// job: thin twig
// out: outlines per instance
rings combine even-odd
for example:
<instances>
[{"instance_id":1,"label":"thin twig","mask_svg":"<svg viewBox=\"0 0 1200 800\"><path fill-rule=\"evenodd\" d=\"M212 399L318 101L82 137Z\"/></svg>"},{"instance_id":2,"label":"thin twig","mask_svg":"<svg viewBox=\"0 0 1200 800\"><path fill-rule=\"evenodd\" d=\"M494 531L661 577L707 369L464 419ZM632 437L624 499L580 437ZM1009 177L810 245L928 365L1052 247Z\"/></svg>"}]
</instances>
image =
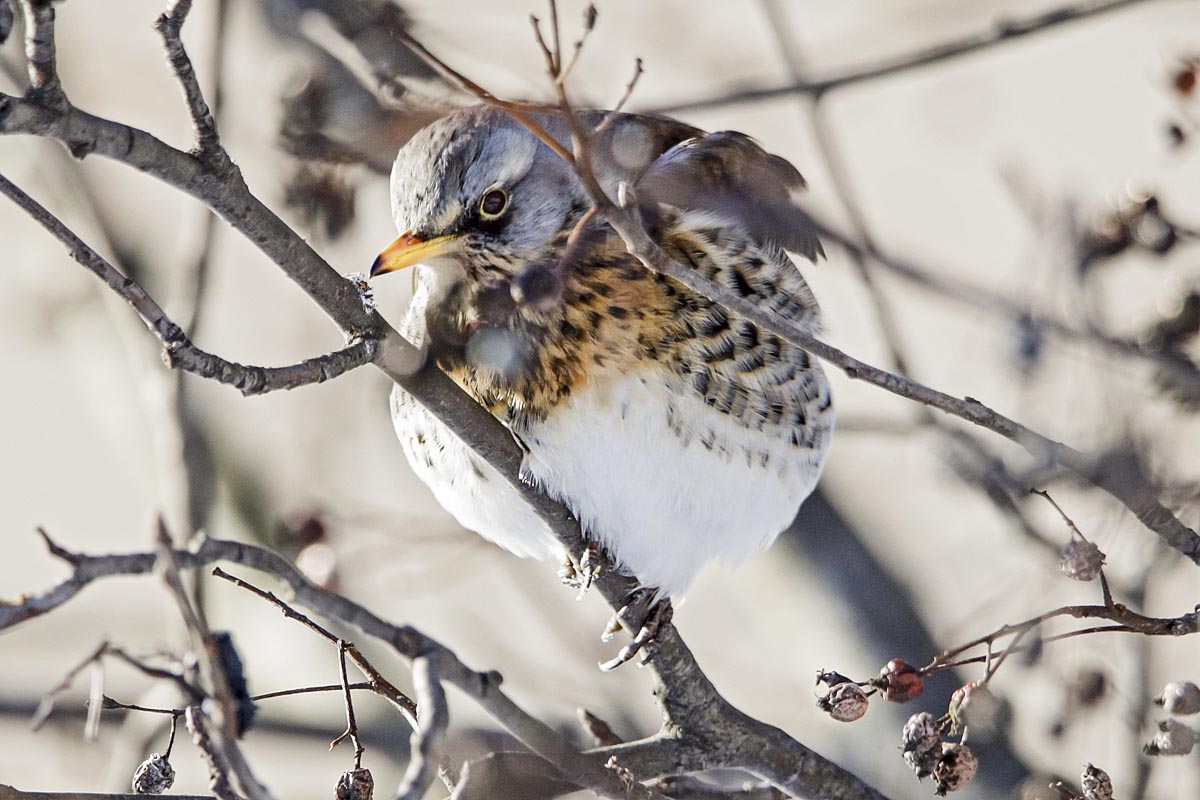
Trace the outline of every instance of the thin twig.
<instances>
[{"instance_id":1,"label":"thin twig","mask_svg":"<svg viewBox=\"0 0 1200 800\"><path fill-rule=\"evenodd\" d=\"M169 759L176 739L179 715L174 713L171 718L170 733L167 747L163 755L164 759Z\"/></svg>"},{"instance_id":2,"label":"thin twig","mask_svg":"<svg viewBox=\"0 0 1200 800\"><path fill-rule=\"evenodd\" d=\"M101 659L108 651L109 646L108 642L104 642L75 666L68 671L62 680L43 696L31 722L32 729L36 732L41 728L52 713L59 697L70 688L77 676L84 670ZM89 719L91 713L89 708Z\"/></svg>"},{"instance_id":3,"label":"thin twig","mask_svg":"<svg viewBox=\"0 0 1200 800\"><path fill-rule=\"evenodd\" d=\"M197 747L206 763L209 774L209 788L219 800L242 800L231 784L228 777L231 773L229 764L225 759L224 754L214 742L205 717L198 706L189 706L186 710L186 721L194 743Z\"/></svg>"},{"instance_id":4,"label":"thin twig","mask_svg":"<svg viewBox=\"0 0 1200 800\"><path fill-rule=\"evenodd\" d=\"M345 641L277 597L274 593L266 591L217 567L213 569L212 574L254 594L280 609L284 616L302 624L339 648L339 652L344 653L369 680L372 689L395 705L401 712L415 731L417 727L417 704L383 676L381 672L364 656L354 644Z\"/></svg>"},{"instance_id":5,"label":"thin twig","mask_svg":"<svg viewBox=\"0 0 1200 800\"><path fill-rule=\"evenodd\" d=\"M348 737L354 747L355 769L360 769L362 765L362 756L364 752L364 748L359 738L349 680L347 675L346 660L347 650L349 643L343 640L338 640L338 647L340 675L347 721L346 730L332 741L329 746L331 751L342 741Z\"/></svg>"},{"instance_id":6,"label":"thin twig","mask_svg":"<svg viewBox=\"0 0 1200 800\"><path fill-rule=\"evenodd\" d=\"M4 784L0 784L0 800L146 800L146 794L113 793L60 792L23 791ZM174 800L214 800L213 796L171 794L164 796ZM226 800L219 797L215 800ZM236 800L235 794L232 800Z\"/></svg>"},{"instance_id":7,"label":"thin twig","mask_svg":"<svg viewBox=\"0 0 1200 800\"><path fill-rule=\"evenodd\" d=\"M1109 605L1081 605L1060 607L1020 622L1003 626L990 633L948 650L937 656L921 671L926 674L950 666L950 661L963 652L1013 634L1022 634L1048 620L1060 617L1107 620L1118 624L1070 632L1071 637L1088 633L1113 631L1132 632L1150 636L1176 636L1193 634L1200 630L1200 611L1194 610L1176 617L1161 618L1145 616L1119 604ZM1053 636L1042 639L1046 643L1058 640L1066 636Z\"/></svg>"},{"instance_id":8,"label":"thin twig","mask_svg":"<svg viewBox=\"0 0 1200 800\"><path fill-rule=\"evenodd\" d=\"M676 113L706 109L727 105L764 101L791 95L816 96L869 81L896 75L912 70L974 53L1029 36L1049 31L1065 25L1146 3L1151 0L1102 0L1062 6L1026 18L1000 20L986 30L924 49L865 65L837 71L828 75L770 88L740 90L709 98L674 102L655 109L659 113Z\"/></svg>"},{"instance_id":9,"label":"thin twig","mask_svg":"<svg viewBox=\"0 0 1200 800\"><path fill-rule=\"evenodd\" d=\"M193 727L194 736L201 736L197 731L206 731L215 755L231 769L243 793L251 800L272 800L271 794L254 774L238 743L238 701L234 696L224 667L218 658L216 641L205 620L199 613L182 580L179 561L170 536L161 517L157 517L155 526L157 537L155 570L164 582L182 617L198 662L200 673L211 694L211 712L206 708L196 715L189 714L189 725ZM217 723L216 731L207 731L204 720L207 714Z\"/></svg>"},{"instance_id":10,"label":"thin twig","mask_svg":"<svg viewBox=\"0 0 1200 800\"><path fill-rule=\"evenodd\" d=\"M429 657L422 656L414 660L412 667L413 679L419 701L419 726L410 736L410 760L397 795L397 800L418 800L423 797L438 775L438 765L449 719L449 713L444 690L441 684L438 668Z\"/></svg>"},{"instance_id":11,"label":"thin twig","mask_svg":"<svg viewBox=\"0 0 1200 800\"><path fill-rule=\"evenodd\" d=\"M170 366L233 386L246 395L254 395L324 382L370 362L377 352L377 343L371 339L359 339L341 350L284 367L263 367L244 365L229 361L196 347L187 336L137 282L123 274L52 214L4 176L0 174L0 193L6 195L67 247L72 258L95 274L128 303L162 344L164 361Z\"/></svg>"},{"instance_id":12,"label":"thin twig","mask_svg":"<svg viewBox=\"0 0 1200 800\"><path fill-rule=\"evenodd\" d=\"M28 65L28 74L31 85L38 94L40 100L54 107L61 108L66 106L67 101L60 84L56 66L54 27L55 9L49 0L21 0L26 28L25 49Z\"/></svg>"},{"instance_id":13,"label":"thin twig","mask_svg":"<svg viewBox=\"0 0 1200 800\"><path fill-rule=\"evenodd\" d=\"M175 77L183 92L196 135L196 148L201 157L209 159L229 159L220 144L215 120L201 89L194 68L181 40L181 29L192 7L192 0L170 0L167 10L157 18L155 25L162 38L165 51Z\"/></svg>"}]
</instances>

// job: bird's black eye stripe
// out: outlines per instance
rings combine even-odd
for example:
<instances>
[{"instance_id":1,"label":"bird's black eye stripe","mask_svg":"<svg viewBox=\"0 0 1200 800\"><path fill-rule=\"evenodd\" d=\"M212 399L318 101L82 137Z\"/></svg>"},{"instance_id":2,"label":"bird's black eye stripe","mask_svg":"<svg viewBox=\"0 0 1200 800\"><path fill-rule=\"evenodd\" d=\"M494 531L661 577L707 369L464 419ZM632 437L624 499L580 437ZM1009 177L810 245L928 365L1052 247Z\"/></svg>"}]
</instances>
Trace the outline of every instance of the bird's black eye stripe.
<instances>
[{"instance_id":1,"label":"bird's black eye stripe","mask_svg":"<svg viewBox=\"0 0 1200 800\"><path fill-rule=\"evenodd\" d=\"M485 192L480 201L479 210L480 216L484 219L494 219L502 214L506 210L508 203L508 194L504 189L497 187Z\"/></svg>"}]
</instances>

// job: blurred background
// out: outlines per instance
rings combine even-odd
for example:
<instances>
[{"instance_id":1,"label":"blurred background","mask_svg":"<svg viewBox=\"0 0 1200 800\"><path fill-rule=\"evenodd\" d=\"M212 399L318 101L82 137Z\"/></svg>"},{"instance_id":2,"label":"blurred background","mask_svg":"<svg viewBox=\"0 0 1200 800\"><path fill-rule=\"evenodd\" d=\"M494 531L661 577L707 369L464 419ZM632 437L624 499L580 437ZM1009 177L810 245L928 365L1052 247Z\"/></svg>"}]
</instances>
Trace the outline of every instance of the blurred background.
<instances>
[{"instance_id":1,"label":"blurred background","mask_svg":"<svg viewBox=\"0 0 1200 800\"><path fill-rule=\"evenodd\" d=\"M1187 525L1200 524L1200 397L1150 358L1114 355L1096 336L1118 337L1193 369L1200 326L1200 90L1193 89L1200 48L1200 5L1182 0L1145 0L962 55L813 93L757 92L888 63L1058 8L1039 0L871 0L714 3L608 0L571 81L580 104L612 105L641 57L646 69L629 108L664 111L709 130L743 130L801 168L814 212L927 276L907 278L874 262L861 268L840 249L804 271L825 309L828 342L952 394L973 396L1053 437L1143 469ZM33 532L41 524L66 547L97 553L149 548L151 513L162 509L173 529L267 543L299 559L307 572L394 621L413 625L452 648L472 667L501 670L512 697L586 746L574 709L585 705L630 739L658 728L647 675L632 666L604 675L595 666L615 651L597 639L609 611L598 596L577 603L551 566L518 560L457 527L410 471L390 430L385 377L363 368L327 384L255 398L164 369L153 339L127 309L17 208L0 203L0 375L0 598L40 591L65 576ZM981 671L939 676L915 704L873 707L854 725L836 723L814 708L813 675L822 667L866 679L892 656L923 664L941 650L1061 604L1099 602L1099 587L1065 579L1055 554L1068 532L1052 508L1024 490L1045 487L1105 553L1116 598L1152 615L1179 616L1200 601L1198 572L1107 496L1031 459L1015 445L834 373L840 426L820 490L779 543L741 569L704 572L675 618L706 672L730 701L840 762L895 799L931 796L900 760L899 727L914 710L944 711L952 690ZM527 20L537 1L354 3L327 0L197 1L184 35L228 148L254 191L344 273L363 271L394 236L385 175L398 145L442 110L466 102L392 40L389 26L405 26L436 53L501 96L551 100ZM96 158L77 162L52 142L0 138L0 169L148 288L201 347L242 363L281 365L340 347L339 331L260 252L189 198L123 166ZM1005 707L994 732L978 740L982 774L961 798L1056 797L1031 789L1095 763L1112 774L1118 798L1200 797L1200 757L1145 759L1157 715L1149 700L1168 680L1200 680L1200 637L1155 640L1116 634L1052 643L1036 663L1008 663L991 685ZM55 613L0 636L0 782L42 791L121 791L146 753L166 747L160 718L107 711L98 742L83 739L84 679L38 734L28 724L40 696L106 637L139 652L180 646L180 627L159 581L106 580ZM57 4L59 68L67 94L83 109L149 130L178 147L191 141L187 114L152 27L160 2L85 3ZM266 701L244 747L277 797L326 797L353 754L326 746L345 726L339 699L310 696ZM215 626L233 629L255 693L337 681L337 651L244 592L206 579L201 594ZM389 793L403 771L409 729L383 701L364 696L357 704L376 784ZM458 760L513 746L471 702L452 693L451 753ZM170 706L173 692L113 666L105 690L125 702ZM205 773L187 741L176 744L177 792L205 792ZM19 94L25 87L20 37L1 48L0 89ZM409 297L406 280L376 286L382 314L397 322ZM407 687L408 668L362 642L390 678ZM585 6L566 0L561 11L570 41ZM1065 339L1037 322L1054 318L1084 335Z\"/></svg>"}]
</instances>

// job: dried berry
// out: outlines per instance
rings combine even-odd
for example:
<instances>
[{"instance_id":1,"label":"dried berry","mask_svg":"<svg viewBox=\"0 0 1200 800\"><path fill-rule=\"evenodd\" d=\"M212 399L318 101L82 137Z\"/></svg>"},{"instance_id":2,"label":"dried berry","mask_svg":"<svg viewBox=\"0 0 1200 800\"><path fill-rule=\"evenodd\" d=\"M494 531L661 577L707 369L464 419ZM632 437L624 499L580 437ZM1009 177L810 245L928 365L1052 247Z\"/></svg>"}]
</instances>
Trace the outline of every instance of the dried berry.
<instances>
[{"instance_id":1,"label":"dried berry","mask_svg":"<svg viewBox=\"0 0 1200 800\"><path fill-rule=\"evenodd\" d=\"M834 686L822 697L818 701L818 707L830 715L833 719L843 722L852 722L862 717L868 709L869 701L863 689L853 682L844 682Z\"/></svg>"},{"instance_id":2,"label":"dried berry","mask_svg":"<svg viewBox=\"0 0 1200 800\"><path fill-rule=\"evenodd\" d=\"M971 781L978 767L978 759L965 744L953 743L943 743L941 756L938 760L932 772L936 787L935 795L943 796L950 792L957 791Z\"/></svg>"},{"instance_id":3,"label":"dried berry","mask_svg":"<svg viewBox=\"0 0 1200 800\"><path fill-rule=\"evenodd\" d=\"M1167 713L1174 715L1188 715L1200 713L1200 687L1191 682L1174 682L1166 685L1161 696L1154 701L1158 705L1162 706Z\"/></svg>"},{"instance_id":4,"label":"dried berry","mask_svg":"<svg viewBox=\"0 0 1200 800\"><path fill-rule=\"evenodd\" d=\"M374 787L373 777L369 769L359 768L351 771L344 772L338 782L335 792L335 800L371 800Z\"/></svg>"},{"instance_id":5,"label":"dried berry","mask_svg":"<svg viewBox=\"0 0 1200 800\"><path fill-rule=\"evenodd\" d=\"M1059 551L1060 566L1064 574L1069 578L1080 581L1091 581L1098 577L1105 562L1105 556L1095 544L1081 538L1077 535L1073 535L1069 542Z\"/></svg>"},{"instance_id":6,"label":"dried berry","mask_svg":"<svg viewBox=\"0 0 1200 800\"><path fill-rule=\"evenodd\" d=\"M924 779L932 774L940 758L940 749L933 748L924 752L912 751L905 751L902 756L905 763L916 775L918 779Z\"/></svg>"},{"instance_id":7,"label":"dried berry","mask_svg":"<svg viewBox=\"0 0 1200 800\"><path fill-rule=\"evenodd\" d=\"M872 683L882 690L884 696L888 701L902 703L913 699L920 695L923 689L923 679L917 670L902 659L896 658L890 661L881 669L879 677Z\"/></svg>"},{"instance_id":8,"label":"dried berry","mask_svg":"<svg viewBox=\"0 0 1200 800\"><path fill-rule=\"evenodd\" d=\"M1083 668L1073 674L1066 685L1069 701L1075 708L1089 708L1095 706L1105 698L1109 685L1107 674L1103 670L1092 668Z\"/></svg>"},{"instance_id":9,"label":"dried berry","mask_svg":"<svg viewBox=\"0 0 1200 800\"><path fill-rule=\"evenodd\" d=\"M933 751L939 742L941 731L941 726L936 718L928 712L920 712L911 716L905 724L902 730L902 748L905 753L923 754Z\"/></svg>"},{"instance_id":10,"label":"dried berry","mask_svg":"<svg viewBox=\"0 0 1200 800\"><path fill-rule=\"evenodd\" d=\"M1111 780L1105 771L1089 763L1081 775L1081 788L1084 800L1112 800L1114 795Z\"/></svg>"},{"instance_id":11,"label":"dried berry","mask_svg":"<svg viewBox=\"0 0 1200 800\"><path fill-rule=\"evenodd\" d=\"M1144 752L1148 755L1178 756L1190 754L1194 747L1198 735L1191 728L1175 720L1171 719L1159 723L1159 732L1149 744L1144 747Z\"/></svg>"},{"instance_id":12,"label":"dried berry","mask_svg":"<svg viewBox=\"0 0 1200 800\"><path fill-rule=\"evenodd\" d=\"M154 752L149 758L140 764L133 775L132 784L133 792L137 794L161 794L171 787L175 778L175 771L165 756Z\"/></svg>"},{"instance_id":13,"label":"dried berry","mask_svg":"<svg viewBox=\"0 0 1200 800\"><path fill-rule=\"evenodd\" d=\"M1170 146L1175 149L1181 148L1187 141L1187 133L1181 125L1175 122L1172 122L1167 124L1166 132Z\"/></svg>"},{"instance_id":14,"label":"dried berry","mask_svg":"<svg viewBox=\"0 0 1200 800\"><path fill-rule=\"evenodd\" d=\"M1188 96L1195 90L1197 82L1197 68L1195 64L1188 63L1182 66L1175 74L1172 81L1175 89L1181 95Z\"/></svg>"},{"instance_id":15,"label":"dried berry","mask_svg":"<svg viewBox=\"0 0 1200 800\"><path fill-rule=\"evenodd\" d=\"M989 710L994 709L995 699L985 685L978 681L973 681L955 690L953 694L949 706L949 712L953 725L952 731L959 732L975 717L981 716L979 710L981 706L988 706Z\"/></svg>"}]
</instances>

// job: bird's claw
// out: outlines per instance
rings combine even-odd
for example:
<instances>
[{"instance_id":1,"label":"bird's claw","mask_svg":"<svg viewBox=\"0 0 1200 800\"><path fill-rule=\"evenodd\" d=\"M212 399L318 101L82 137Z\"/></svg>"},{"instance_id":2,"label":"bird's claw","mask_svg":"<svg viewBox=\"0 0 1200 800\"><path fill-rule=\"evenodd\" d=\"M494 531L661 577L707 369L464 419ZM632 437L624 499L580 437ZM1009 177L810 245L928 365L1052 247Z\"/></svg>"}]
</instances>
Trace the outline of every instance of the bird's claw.
<instances>
[{"instance_id":1,"label":"bird's claw","mask_svg":"<svg viewBox=\"0 0 1200 800\"><path fill-rule=\"evenodd\" d=\"M562 583L578 590L577 599L582 599L601 573L602 567L598 544L588 540L578 566L568 556L560 568L558 574Z\"/></svg>"},{"instance_id":2,"label":"bird's claw","mask_svg":"<svg viewBox=\"0 0 1200 800\"><path fill-rule=\"evenodd\" d=\"M613 659L600 665L600 669L606 672L611 671L633 659L638 653L643 653L643 661L652 658L656 649L655 641L661 630L670 623L673 616L673 607L669 598L663 598L656 601L650 607L638 631L630 643L623 647ZM644 589L637 592L626 606L622 607L610 621L602 636L602 641L608 641L621 627L621 620L627 618L631 610L637 607L647 597L643 593L649 591Z\"/></svg>"}]
</instances>

